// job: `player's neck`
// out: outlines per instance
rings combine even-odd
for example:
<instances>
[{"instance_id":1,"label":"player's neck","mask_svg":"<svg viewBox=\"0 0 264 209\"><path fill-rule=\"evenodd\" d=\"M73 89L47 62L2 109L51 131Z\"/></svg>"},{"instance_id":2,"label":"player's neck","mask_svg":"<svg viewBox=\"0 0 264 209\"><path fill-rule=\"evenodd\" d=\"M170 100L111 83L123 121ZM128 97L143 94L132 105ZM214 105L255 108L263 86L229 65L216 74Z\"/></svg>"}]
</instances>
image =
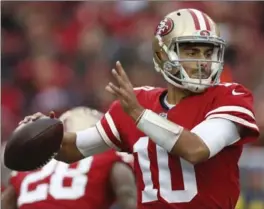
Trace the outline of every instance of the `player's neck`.
<instances>
[{"instance_id":1,"label":"player's neck","mask_svg":"<svg viewBox=\"0 0 264 209\"><path fill-rule=\"evenodd\" d=\"M168 87L167 102L171 105L175 105L179 103L182 99L186 97L190 94L189 92L179 88L177 88L174 86L170 84L169 83Z\"/></svg>"}]
</instances>

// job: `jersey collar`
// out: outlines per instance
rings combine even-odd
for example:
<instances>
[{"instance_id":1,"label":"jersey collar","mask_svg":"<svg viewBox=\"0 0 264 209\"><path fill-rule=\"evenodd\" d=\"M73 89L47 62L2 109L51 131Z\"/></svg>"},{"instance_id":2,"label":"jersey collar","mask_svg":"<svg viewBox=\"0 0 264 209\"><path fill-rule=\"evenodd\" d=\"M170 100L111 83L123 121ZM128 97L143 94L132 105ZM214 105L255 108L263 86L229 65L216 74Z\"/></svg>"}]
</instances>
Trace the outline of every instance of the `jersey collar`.
<instances>
[{"instance_id":1,"label":"jersey collar","mask_svg":"<svg viewBox=\"0 0 264 209\"><path fill-rule=\"evenodd\" d=\"M167 111L173 108L174 107L176 106L174 105L172 105L168 103L167 98L167 90L163 92L162 91L162 95L161 93L159 100L160 98L160 103L162 107L163 108Z\"/></svg>"}]
</instances>

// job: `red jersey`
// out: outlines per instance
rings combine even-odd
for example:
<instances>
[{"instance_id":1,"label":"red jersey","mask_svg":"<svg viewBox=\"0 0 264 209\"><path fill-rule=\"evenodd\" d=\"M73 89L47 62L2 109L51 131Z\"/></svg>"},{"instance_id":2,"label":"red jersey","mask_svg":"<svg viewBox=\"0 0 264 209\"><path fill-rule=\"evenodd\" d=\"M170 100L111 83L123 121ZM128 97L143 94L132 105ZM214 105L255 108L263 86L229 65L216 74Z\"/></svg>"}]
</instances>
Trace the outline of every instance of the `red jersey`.
<instances>
[{"instance_id":1,"label":"red jersey","mask_svg":"<svg viewBox=\"0 0 264 209\"><path fill-rule=\"evenodd\" d=\"M105 153L84 159L76 163L68 164L54 160L50 162L42 168L32 172L17 172L11 177L10 182L13 187L14 187L18 197L17 202L19 209L100 209L108 209L113 204L115 197L111 189L109 181L109 177L112 167L115 162L122 161L123 163L122 157L112 150Z\"/></svg>"},{"instance_id":2,"label":"red jersey","mask_svg":"<svg viewBox=\"0 0 264 209\"><path fill-rule=\"evenodd\" d=\"M259 133L252 107L253 101L251 93L241 85L226 83L217 86L211 87L201 94L195 94L184 99L174 107L169 109L164 102L164 98L166 94L166 89L146 87L138 88L135 90L139 103L145 108L149 109L190 130L203 121L212 118L225 118L241 125L244 127L241 138L236 143L225 148L219 153L205 162L194 165L177 156L169 154L166 150L156 144L147 136L136 127L134 121L123 111L119 102L115 101L102 119L96 124L97 128L104 139L109 145L120 150L129 152L134 154L134 169L137 181L138 203L138 209L219 209L231 209L235 208L240 189L239 182L239 172L238 163L242 150L242 145L246 143L257 139Z\"/></svg>"}]
</instances>

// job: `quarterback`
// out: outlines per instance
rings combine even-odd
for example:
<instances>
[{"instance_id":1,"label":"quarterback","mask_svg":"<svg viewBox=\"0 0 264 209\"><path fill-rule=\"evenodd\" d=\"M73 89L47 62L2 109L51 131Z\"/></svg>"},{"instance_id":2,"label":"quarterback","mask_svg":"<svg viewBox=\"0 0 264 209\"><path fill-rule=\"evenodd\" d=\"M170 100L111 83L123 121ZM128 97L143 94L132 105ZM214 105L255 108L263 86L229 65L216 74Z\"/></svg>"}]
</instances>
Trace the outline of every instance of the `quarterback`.
<instances>
[{"instance_id":1,"label":"quarterback","mask_svg":"<svg viewBox=\"0 0 264 209\"><path fill-rule=\"evenodd\" d=\"M167 88L156 88L147 86L137 88L133 87L120 62L116 62L116 67L112 71L116 84L111 82L106 86L106 90L117 97L105 115L94 127L76 133L65 132L62 145L56 159L69 163L106 150L108 147L134 154L134 166L137 183L138 209L170 209L234 209L240 192L238 161L241 154L243 145L257 139L259 131L254 118L252 94L241 85L234 83L220 83L220 77L224 63L225 42L220 35L217 25L206 13L193 9L180 9L165 16L157 26L153 39L153 59L155 70L162 75L167 83ZM39 112L31 116L27 116L21 123L25 123L45 116Z\"/></svg>"}]
</instances>

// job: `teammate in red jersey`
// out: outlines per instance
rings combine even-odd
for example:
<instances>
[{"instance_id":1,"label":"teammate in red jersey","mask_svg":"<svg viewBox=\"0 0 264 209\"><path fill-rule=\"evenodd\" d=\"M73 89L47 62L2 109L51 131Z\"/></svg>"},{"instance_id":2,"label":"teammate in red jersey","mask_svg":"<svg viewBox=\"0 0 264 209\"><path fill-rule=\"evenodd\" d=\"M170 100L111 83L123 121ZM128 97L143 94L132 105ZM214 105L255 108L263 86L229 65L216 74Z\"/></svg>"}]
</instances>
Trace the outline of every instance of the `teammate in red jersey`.
<instances>
[{"instance_id":1,"label":"teammate in red jersey","mask_svg":"<svg viewBox=\"0 0 264 209\"><path fill-rule=\"evenodd\" d=\"M132 170L129 164L133 157L128 155L122 155L112 150L101 154L86 158L76 163L68 164L54 160L52 160L42 168L35 171L25 172L12 172L10 180L10 184L2 195L1 204L4 209L63 209L67 208L72 209L87 209L92 208L105 209L109 209L116 200L120 208L136 209L136 189L134 177ZM102 114L94 110L88 108L80 107L69 111L62 115L61 118L64 123L66 130L71 131L75 131L82 130L95 124L101 118Z\"/></svg>"},{"instance_id":2,"label":"teammate in red jersey","mask_svg":"<svg viewBox=\"0 0 264 209\"><path fill-rule=\"evenodd\" d=\"M138 203L138 209L234 209L239 195L239 184L238 161L240 157L243 144L256 140L259 134L254 115L252 94L241 85L232 83L221 84L219 78L223 68L225 44L214 21L204 13L193 9L181 9L168 14L157 27L153 41L153 59L156 70L162 74L167 83L167 89L147 87L133 89L132 85L121 64L117 61L116 68L111 71L118 84L109 83L105 89L119 99L113 103L108 111L96 126L81 132L73 133L65 133L61 149L56 158L66 162L70 162L93 154L109 147L135 154L135 162L134 167L137 181ZM39 112L31 116L26 117L21 123L25 123L45 116Z\"/></svg>"}]
</instances>

